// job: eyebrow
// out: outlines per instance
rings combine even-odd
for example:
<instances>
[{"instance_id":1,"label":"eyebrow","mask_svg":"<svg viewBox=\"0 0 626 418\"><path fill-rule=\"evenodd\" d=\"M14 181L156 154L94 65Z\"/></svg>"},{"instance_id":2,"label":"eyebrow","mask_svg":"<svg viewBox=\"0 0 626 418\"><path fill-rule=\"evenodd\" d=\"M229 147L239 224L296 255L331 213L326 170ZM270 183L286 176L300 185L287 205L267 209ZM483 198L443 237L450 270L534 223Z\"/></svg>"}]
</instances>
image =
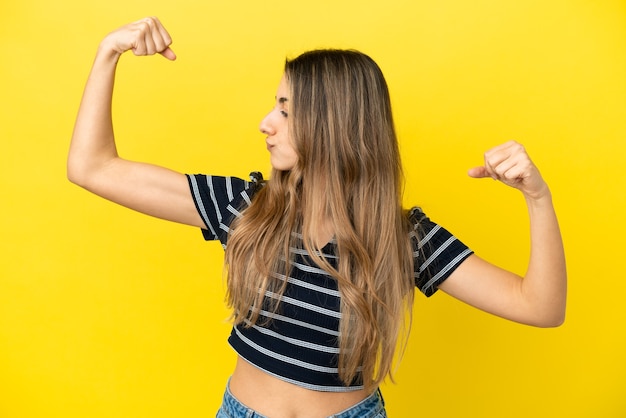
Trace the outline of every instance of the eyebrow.
<instances>
[{"instance_id":1,"label":"eyebrow","mask_svg":"<svg viewBox=\"0 0 626 418\"><path fill-rule=\"evenodd\" d=\"M283 103L288 102L288 98L284 97L280 97L279 99L278 97L278 102L281 104L285 104Z\"/></svg>"}]
</instances>

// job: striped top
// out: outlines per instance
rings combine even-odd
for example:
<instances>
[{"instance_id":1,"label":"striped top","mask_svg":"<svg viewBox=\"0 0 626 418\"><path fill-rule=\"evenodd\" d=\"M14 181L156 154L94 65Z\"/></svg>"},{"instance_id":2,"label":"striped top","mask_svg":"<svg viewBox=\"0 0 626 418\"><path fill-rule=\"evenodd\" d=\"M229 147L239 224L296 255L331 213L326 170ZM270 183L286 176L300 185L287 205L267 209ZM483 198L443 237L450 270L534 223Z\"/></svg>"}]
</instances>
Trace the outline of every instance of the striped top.
<instances>
[{"instance_id":1,"label":"striped top","mask_svg":"<svg viewBox=\"0 0 626 418\"><path fill-rule=\"evenodd\" d=\"M234 326L228 341L238 355L260 369L280 379L311 390L341 392L363 389L360 379L347 386L339 379L337 364L341 296L336 281L325 271L316 267L308 253L301 248L293 248L294 263L289 277L279 277L287 282L286 290L280 301L280 310L276 313L261 311L262 319L272 319L250 327ZM434 294L437 288L472 251L442 227L430 221L419 208L413 208L410 215L414 228L410 235L414 250L415 282L420 291L427 296ZM202 231L205 240L219 240L225 249L230 225L251 202L255 189L252 183L239 178L201 175L187 175L194 202L206 226ZM337 267L335 244L331 241L321 249L322 255L333 267ZM268 291L265 297L272 298L277 297Z\"/></svg>"}]
</instances>

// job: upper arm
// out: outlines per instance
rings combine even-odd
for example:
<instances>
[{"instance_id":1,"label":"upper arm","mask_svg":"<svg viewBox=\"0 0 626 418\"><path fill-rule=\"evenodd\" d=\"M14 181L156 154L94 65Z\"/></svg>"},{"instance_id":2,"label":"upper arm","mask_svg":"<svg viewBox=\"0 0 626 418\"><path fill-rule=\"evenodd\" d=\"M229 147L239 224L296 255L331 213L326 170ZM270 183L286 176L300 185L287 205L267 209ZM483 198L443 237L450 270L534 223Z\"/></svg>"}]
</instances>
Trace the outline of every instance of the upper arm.
<instances>
[{"instance_id":1,"label":"upper arm","mask_svg":"<svg viewBox=\"0 0 626 418\"><path fill-rule=\"evenodd\" d=\"M541 325L542 319L539 312L535 311L528 301L533 299L526 298L523 292L522 277L492 264L475 255L471 255L458 266L455 270L439 287L444 292L470 305L492 314L521 323L532 325Z\"/></svg>"},{"instance_id":2,"label":"upper arm","mask_svg":"<svg viewBox=\"0 0 626 418\"><path fill-rule=\"evenodd\" d=\"M195 206L191 195L187 179L184 174L155 165L125 160L118 157L110 160L95 172L81 178L71 177L73 182L102 197L129 208L155 217L202 228L206 227Z\"/></svg>"}]
</instances>

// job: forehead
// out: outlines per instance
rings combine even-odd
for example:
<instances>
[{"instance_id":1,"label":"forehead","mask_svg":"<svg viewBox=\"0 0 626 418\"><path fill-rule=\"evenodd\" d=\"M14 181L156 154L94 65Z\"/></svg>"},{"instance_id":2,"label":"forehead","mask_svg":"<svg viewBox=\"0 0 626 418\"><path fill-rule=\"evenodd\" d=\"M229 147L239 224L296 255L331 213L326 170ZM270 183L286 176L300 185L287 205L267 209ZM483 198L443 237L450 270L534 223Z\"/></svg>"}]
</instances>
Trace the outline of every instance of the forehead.
<instances>
[{"instance_id":1,"label":"forehead","mask_svg":"<svg viewBox=\"0 0 626 418\"><path fill-rule=\"evenodd\" d=\"M283 98L288 99L289 97L289 83L286 76L284 74L281 78L277 89L276 98L279 99Z\"/></svg>"}]
</instances>

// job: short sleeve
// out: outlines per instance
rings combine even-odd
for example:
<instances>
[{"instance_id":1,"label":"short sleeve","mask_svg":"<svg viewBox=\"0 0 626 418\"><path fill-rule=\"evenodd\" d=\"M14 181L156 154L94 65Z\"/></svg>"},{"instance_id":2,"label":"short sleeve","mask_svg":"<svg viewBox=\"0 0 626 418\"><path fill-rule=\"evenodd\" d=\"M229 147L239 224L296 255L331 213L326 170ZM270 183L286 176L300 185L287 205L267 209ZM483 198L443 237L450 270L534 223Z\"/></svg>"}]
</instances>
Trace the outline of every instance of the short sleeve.
<instances>
[{"instance_id":1,"label":"short sleeve","mask_svg":"<svg viewBox=\"0 0 626 418\"><path fill-rule=\"evenodd\" d=\"M192 197L199 214L207 227L202 229L204 240L220 240L225 248L231 222L240 215L241 211L251 203L251 182L235 177L225 177L200 174L187 175Z\"/></svg>"},{"instance_id":2,"label":"short sleeve","mask_svg":"<svg viewBox=\"0 0 626 418\"><path fill-rule=\"evenodd\" d=\"M432 295L438 290L438 286L449 277L456 268L468 257L474 252L444 228L430 220L420 208L414 208L408 213L413 227L411 234L411 240L413 248L415 282L418 289L428 297Z\"/></svg>"}]
</instances>

